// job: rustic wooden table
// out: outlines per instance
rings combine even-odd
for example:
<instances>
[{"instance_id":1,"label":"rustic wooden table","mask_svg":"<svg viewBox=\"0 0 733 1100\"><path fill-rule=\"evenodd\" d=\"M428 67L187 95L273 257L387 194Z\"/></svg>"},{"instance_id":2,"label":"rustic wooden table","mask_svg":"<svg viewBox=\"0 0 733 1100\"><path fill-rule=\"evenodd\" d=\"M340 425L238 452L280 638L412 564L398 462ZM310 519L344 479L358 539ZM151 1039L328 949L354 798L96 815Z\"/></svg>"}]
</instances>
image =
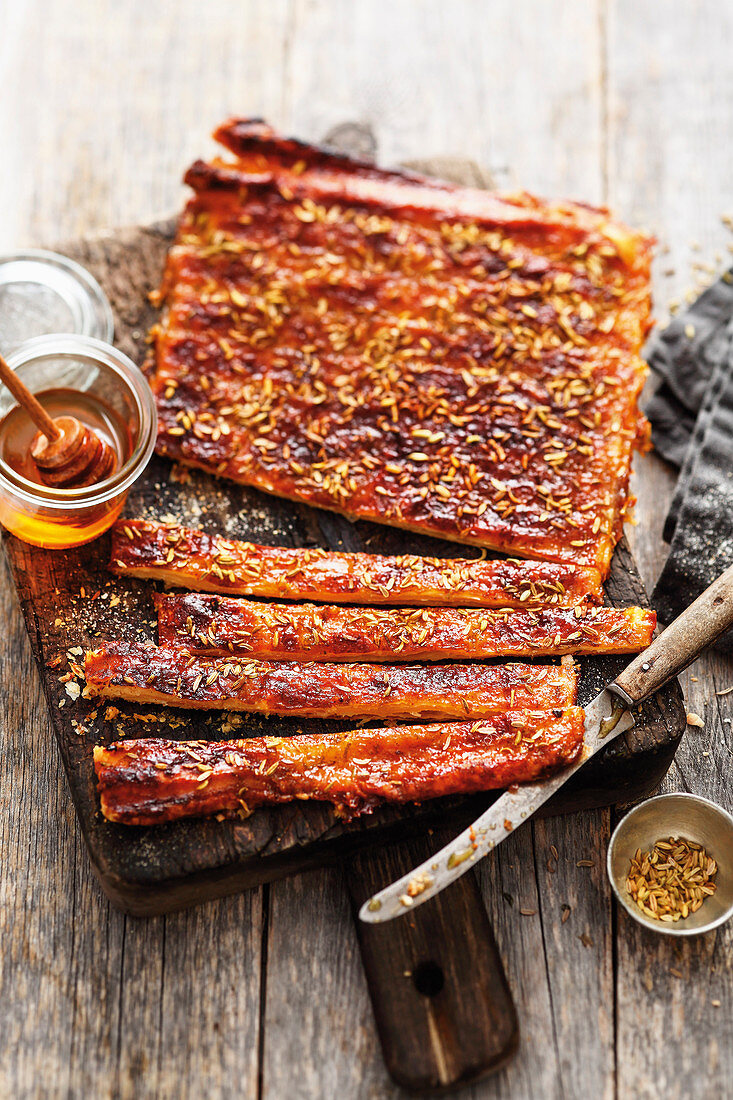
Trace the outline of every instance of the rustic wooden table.
<instances>
[{"instance_id":1,"label":"rustic wooden table","mask_svg":"<svg viewBox=\"0 0 733 1100\"><path fill-rule=\"evenodd\" d=\"M733 12L729 4L668 0L663 10L636 0L454 0L450 5L407 0L186 0L165 4L87 0L0 0L0 140L6 165L0 177L0 250L45 243L168 214L181 204L181 172L193 157L211 151L207 131L228 113L261 114L286 130L314 140L356 124L365 150L388 164L439 154L468 157L487 167L498 185L606 202L631 222L652 227L661 241L656 273L657 317L702 276L728 262L731 237L719 217L733 210L729 132L733 108ZM384 1071L340 871L315 872L182 914L148 921L129 920L111 908L89 870L8 573L0 588L4 629L0 643L0 1096L356 1098L397 1096ZM484 1098L723 1097L733 1081L733 925L698 940L671 942L640 930L612 905L603 863L614 814L597 811L527 826L480 868L482 886L520 1016L523 1037L518 1055L501 1074L461 1094ZM700 792L732 809L733 695L715 695L733 683L733 665L710 655L684 677L689 708L705 718L704 729L689 728L663 789ZM660 527L673 478L651 455L637 462L638 526L630 533L648 585L665 559ZM546 868L552 844L561 853L556 873Z\"/></svg>"}]
</instances>

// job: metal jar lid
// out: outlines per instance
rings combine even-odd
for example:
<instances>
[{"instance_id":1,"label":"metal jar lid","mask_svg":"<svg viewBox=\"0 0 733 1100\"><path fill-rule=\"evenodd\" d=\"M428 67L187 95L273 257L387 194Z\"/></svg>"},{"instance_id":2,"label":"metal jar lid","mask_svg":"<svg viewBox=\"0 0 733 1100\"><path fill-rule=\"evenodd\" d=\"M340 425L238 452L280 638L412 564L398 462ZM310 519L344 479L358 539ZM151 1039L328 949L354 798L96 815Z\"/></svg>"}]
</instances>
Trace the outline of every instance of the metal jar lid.
<instances>
[{"instance_id":1,"label":"metal jar lid","mask_svg":"<svg viewBox=\"0 0 733 1100\"><path fill-rule=\"evenodd\" d=\"M94 338L110 343L113 337L114 328L111 307L99 284L83 267L62 255L43 250L27 250L0 256L0 348L6 356L28 339L48 333L70 333Z\"/></svg>"}]
</instances>

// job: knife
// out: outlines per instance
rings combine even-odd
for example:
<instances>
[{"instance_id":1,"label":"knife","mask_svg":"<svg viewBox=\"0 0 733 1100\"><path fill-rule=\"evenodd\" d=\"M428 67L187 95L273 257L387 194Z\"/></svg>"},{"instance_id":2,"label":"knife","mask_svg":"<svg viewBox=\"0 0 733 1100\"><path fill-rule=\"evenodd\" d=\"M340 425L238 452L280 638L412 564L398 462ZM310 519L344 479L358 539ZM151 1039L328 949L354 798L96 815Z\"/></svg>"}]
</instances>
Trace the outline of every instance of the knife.
<instances>
[{"instance_id":1,"label":"knife","mask_svg":"<svg viewBox=\"0 0 733 1100\"><path fill-rule=\"evenodd\" d=\"M732 565L610 683L585 709L584 745L579 758L574 764L548 779L509 789L468 828L431 858L374 895L362 905L358 917L368 923L380 923L405 915L432 898L464 874L528 819L598 752L635 724L631 710L657 691L670 679L680 673L733 624L733 569Z\"/></svg>"}]
</instances>

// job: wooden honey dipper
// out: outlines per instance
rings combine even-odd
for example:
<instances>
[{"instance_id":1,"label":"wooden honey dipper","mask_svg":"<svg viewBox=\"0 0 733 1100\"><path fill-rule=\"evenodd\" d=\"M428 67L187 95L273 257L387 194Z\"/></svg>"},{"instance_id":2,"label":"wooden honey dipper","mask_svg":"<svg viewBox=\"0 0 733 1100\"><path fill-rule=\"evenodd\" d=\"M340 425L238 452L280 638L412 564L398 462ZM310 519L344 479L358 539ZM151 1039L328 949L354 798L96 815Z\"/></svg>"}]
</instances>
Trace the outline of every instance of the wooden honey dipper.
<instances>
[{"instance_id":1,"label":"wooden honey dipper","mask_svg":"<svg viewBox=\"0 0 733 1100\"><path fill-rule=\"evenodd\" d=\"M0 354L0 378L39 429L31 442L29 452L38 473L40 482L53 488L75 488L87 486L100 482L111 474L116 464L115 451L93 431L71 415L51 418L38 401Z\"/></svg>"}]
</instances>

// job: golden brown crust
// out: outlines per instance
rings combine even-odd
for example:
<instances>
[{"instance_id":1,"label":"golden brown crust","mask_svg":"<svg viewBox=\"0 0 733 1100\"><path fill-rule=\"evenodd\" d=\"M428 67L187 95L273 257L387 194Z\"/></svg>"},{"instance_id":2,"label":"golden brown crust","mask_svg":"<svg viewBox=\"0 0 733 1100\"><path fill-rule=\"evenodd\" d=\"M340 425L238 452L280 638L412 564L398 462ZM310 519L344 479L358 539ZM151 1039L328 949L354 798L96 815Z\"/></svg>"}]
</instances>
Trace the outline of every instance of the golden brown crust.
<instances>
[{"instance_id":1,"label":"golden brown crust","mask_svg":"<svg viewBox=\"0 0 733 1100\"><path fill-rule=\"evenodd\" d=\"M234 657L223 659L193 656L184 650L117 642L86 654L85 670L88 694L189 708L236 710L316 718L411 718L429 720L486 716L521 707L537 709L568 705L574 703L578 676L573 666L477 665L396 666L360 664L269 663Z\"/></svg>"},{"instance_id":2,"label":"golden brown crust","mask_svg":"<svg viewBox=\"0 0 733 1100\"><path fill-rule=\"evenodd\" d=\"M259 805L301 799L318 799L332 802L343 816L352 817L382 802L402 802L491 789L534 780L574 761L582 748L584 725L580 707L552 713L516 712L480 722L433 725L280 738L268 737L216 743L145 739L95 747L94 758L103 815L109 820L131 825L150 825L185 817L218 814L246 816Z\"/></svg>"},{"instance_id":3,"label":"golden brown crust","mask_svg":"<svg viewBox=\"0 0 733 1100\"><path fill-rule=\"evenodd\" d=\"M264 660L353 661L395 661L482 660L500 657L537 657L567 654L636 653L650 644L656 622L656 612L638 607L622 609L594 607L548 608L525 611L451 608L394 609L327 607L315 605L269 604L205 594L156 595L159 645L171 648L179 647L200 653L237 653Z\"/></svg>"},{"instance_id":4,"label":"golden brown crust","mask_svg":"<svg viewBox=\"0 0 733 1100\"><path fill-rule=\"evenodd\" d=\"M356 516L523 556L582 563L607 571L626 508L632 450L647 431L636 404L646 371L638 355L648 327L650 240L611 220L606 212L567 203L547 204L528 196L502 197L380 171L280 138L264 125L234 120L216 132L239 159L195 165L187 177L196 194L185 209L161 289L166 311L154 334L155 364L152 380L160 419L158 450L177 459L272 493Z\"/></svg>"},{"instance_id":5,"label":"golden brown crust","mask_svg":"<svg viewBox=\"0 0 733 1100\"><path fill-rule=\"evenodd\" d=\"M412 555L390 556L295 548L261 546L175 525L137 519L125 519L112 528L110 567L116 573L163 581L172 586L237 595L341 603L458 606L517 607L572 605L584 601L601 602L601 576L596 569L568 564L506 560L439 559Z\"/></svg>"}]
</instances>

